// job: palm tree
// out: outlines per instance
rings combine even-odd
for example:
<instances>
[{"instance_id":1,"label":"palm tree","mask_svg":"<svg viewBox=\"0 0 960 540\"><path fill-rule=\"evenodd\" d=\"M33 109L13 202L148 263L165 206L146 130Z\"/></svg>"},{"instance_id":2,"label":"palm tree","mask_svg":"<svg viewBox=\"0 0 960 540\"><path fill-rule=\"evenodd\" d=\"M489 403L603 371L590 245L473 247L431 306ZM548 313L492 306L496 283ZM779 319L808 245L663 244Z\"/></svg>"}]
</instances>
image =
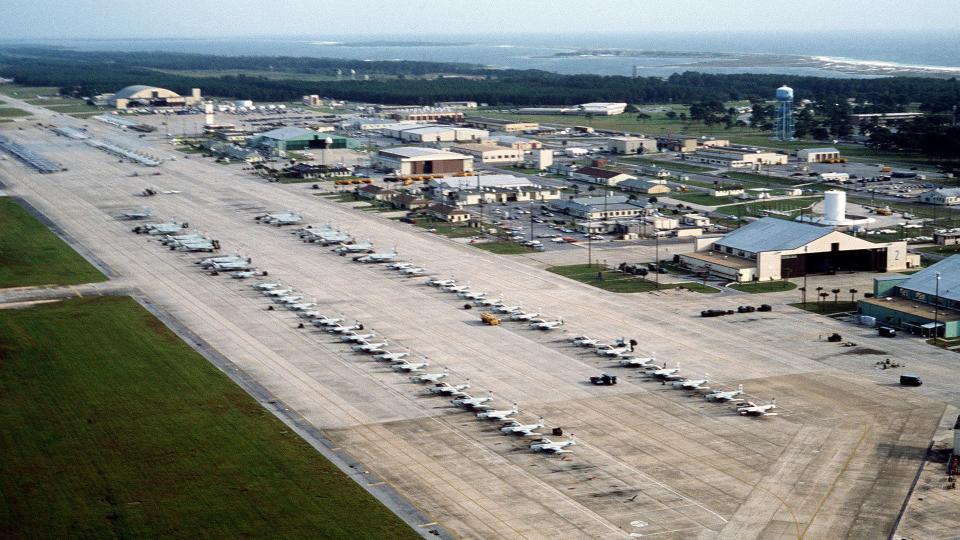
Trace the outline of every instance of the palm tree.
<instances>
[{"instance_id":1,"label":"palm tree","mask_svg":"<svg viewBox=\"0 0 960 540\"><path fill-rule=\"evenodd\" d=\"M821 312L823 308L823 304L829 296L829 293L823 292L819 294L821 310Z\"/></svg>"},{"instance_id":2,"label":"palm tree","mask_svg":"<svg viewBox=\"0 0 960 540\"><path fill-rule=\"evenodd\" d=\"M837 288L831 290L835 297L835 304L838 303L838 296L841 291L841 289Z\"/></svg>"},{"instance_id":3,"label":"palm tree","mask_svg":"<svg viewBox=\"0 0 960 540\"><path fill-rule=\"evenodd\" d=\"M852 288L848 290L851 295L851 303L855 302L855 295L859 292L856 288Z\"/></svg>"}]
</instances>

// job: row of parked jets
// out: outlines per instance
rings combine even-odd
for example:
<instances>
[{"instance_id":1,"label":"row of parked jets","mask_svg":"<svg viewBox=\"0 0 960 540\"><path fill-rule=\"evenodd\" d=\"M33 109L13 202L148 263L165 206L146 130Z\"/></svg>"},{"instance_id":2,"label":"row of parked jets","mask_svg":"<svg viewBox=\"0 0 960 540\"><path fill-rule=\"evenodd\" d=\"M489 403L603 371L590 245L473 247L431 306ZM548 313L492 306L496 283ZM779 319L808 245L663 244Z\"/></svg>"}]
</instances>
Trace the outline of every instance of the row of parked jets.
<instances>
[{"instance_id":1,"label":"row of parked jets","mask_svg":"<svg viewBox=\"0 0 960 540\"><path fill-rule=\"evenodd\" d=\"M542 418L532 424L524 424L514 417L521 411L516 403L510 409L497 409L489 403L494 399L490 391L484 396L473 396L465 392L471 387L469 383L453 384L445 380L449 375L449 371L427 372L429 361L411 362L409 351L394 352L389 349L389 341L377 336L376 332L366 329L362 323L349 324L342 318L323 315L316 310L314 303L302 303L302 296L294 290L285 288L279 283L255 283L254 288L277 303L285 306L311 325L338 337L340 341L349 344L353 352L370 356L373 360L391 364L391 369L397 372L410 374L413 382L430 384L426 394L451 398L451 405L473 412L478 420L501 421L500 433L539 438L528 446L531 451L552 454L570 453L569 447L577 444L574 436L562 441L553 441L537 431L545 426ZM347 233L330 225L302 227L291 232L305 242L327 246L336 245L331 251L342 256L353 255L353 261L368 264L385 263L387 268L409 277L425 274L425 269L406 262L394 262L399 255L395 246L391 252L376 252L372 241L357 242ZM462 297L511 315L512 320L531 321L531 326L546 330L562 325L562 321L546 321L537 319L539 313L524 313L517 306L507 306L501 301L487 301L484 293L469 292L469 286L457 285L455 280L431 280L427 282Z\"/></svg>"},{"instance_id":2,"label":"row of parked jets","mask_svg":"<svg viewBox=\"0 0 960 540\"><path fill-rule=\"evenodd\" d=\"M681 375L679 363L674 368L668 368L666 364L658 365L653 354L645 357L633 355L633 343L621 338L611 343L603 343L599 340L583 335L570 337L570 342L575 346L590 349L599 356L616 359L621 367L641 369L644 376L653 379L671 383L672 388L700 392L711 390L707 385L710 381L707 373L703 379L687 378ZM737 413L746 416L777 416L775 399L768 404L757 404L752 401L742 401L737 408ZM744 395L742 384L735 390L713 390L703 395L706 400L712 402L726 402L733 401Z\"/></svg>"}]
</instances>

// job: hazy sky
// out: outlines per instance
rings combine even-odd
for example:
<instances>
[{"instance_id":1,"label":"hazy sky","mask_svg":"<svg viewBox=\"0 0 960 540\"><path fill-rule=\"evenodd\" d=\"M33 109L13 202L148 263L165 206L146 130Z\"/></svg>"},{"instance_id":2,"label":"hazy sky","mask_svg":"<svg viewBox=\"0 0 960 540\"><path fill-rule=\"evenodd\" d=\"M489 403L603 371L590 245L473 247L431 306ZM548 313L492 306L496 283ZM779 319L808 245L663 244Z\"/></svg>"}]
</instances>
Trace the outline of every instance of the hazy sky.
<instances>
[{"instance_id":1,"label":"hazy sky","mask_svg":"<svg viewBox=\"0 0 960 540\"><path fill-rule=\"evenodd\" d=\"M462 35L466 41L478 33L517 33L669 31L780 30L955 30L960 20L960 0L689 0L685 2L638 0L537 0L274 0L159 0L155 1L79 0L0 0L0 39L47 38L204 37L308 35L313 36L354 34L356 39L368 35L415 39L421 33Z\"/></svg>"}]
</instances>

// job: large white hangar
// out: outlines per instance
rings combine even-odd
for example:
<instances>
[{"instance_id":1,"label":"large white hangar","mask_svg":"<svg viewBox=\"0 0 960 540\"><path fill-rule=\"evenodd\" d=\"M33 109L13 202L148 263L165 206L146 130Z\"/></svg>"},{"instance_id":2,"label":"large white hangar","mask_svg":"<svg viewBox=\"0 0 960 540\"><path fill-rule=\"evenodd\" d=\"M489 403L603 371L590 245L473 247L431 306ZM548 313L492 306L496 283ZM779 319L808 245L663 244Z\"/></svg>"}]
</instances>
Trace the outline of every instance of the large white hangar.
<instances>
[{"instance_id":1,"label":"large white hangar","mask_svg":"<svg viewBox=\"0 0 960 540\"><path fill-rule=\"evenodd\" d=\"M109 104L118 109L125 109L131 106L178 107L195 105L202 101L200 88L193 88L190 96L182 96L175 92L164 88L144 85L132 85L119 90L107 99Z\"/></svg>"},{"instance_id":2,"label":"large white hangar","mask_svg":"<svg viewBox=\"0 0 960 540\"><path fill-rule=\"evenodd\" d=\"M767 217L744 226L722 237L696 239L696 252L679 255L681 264L693 270L719 276L738 282L780 280L812 274L864 271L877 272L899 271L919 266L919 255L908 254L906 241L875 243L826 227Z\"/></svg>"}]
</instances>

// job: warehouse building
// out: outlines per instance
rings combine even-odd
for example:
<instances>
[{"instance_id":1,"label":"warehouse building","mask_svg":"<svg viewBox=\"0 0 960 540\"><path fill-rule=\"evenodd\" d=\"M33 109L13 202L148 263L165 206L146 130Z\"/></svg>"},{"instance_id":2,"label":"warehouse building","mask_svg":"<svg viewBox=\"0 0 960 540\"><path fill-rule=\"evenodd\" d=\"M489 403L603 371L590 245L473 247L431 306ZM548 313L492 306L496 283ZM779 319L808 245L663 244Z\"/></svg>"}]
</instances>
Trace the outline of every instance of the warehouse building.
<instances>
[{"instance_id":1,"label":"warehouse building","mask_svg":"<svg viewBox=\"0 0 960 540\"><path fill-rule=\"evenodd\" d=\"M387 117L400 121L434 122L459 123L464 120L463 112L447 109L419 108L414 109L405 109L395 110L389 113Z\"/></svg>"},{"instance_id":2,"label":"warehouse building","mask_svg":"<svg viewBox=\"0 0 960 540\"><path fill-rule=\"evenodd\" d=\"M648 195L660 195L670 193L671 189L664 183L643 179L633 178L622 181L616 186L623 191L638 193Z\"/></svg>"},{"instance_id":3,"label":"warehouse building","mask_svg":"<svg viewBox=\"0 0 960 540\"><path fill-rule=\"evenodd\" d=\"M470 128L451 126L396 123L380 127L380 132L385 136L405 141L417 143L458 142L472 142L485 140L489 135L487 131Z\"/></svg>"},{"instance_id":4,"label":"warehouse building","mask_svg":"<svg viewBox=\"0 0 960 540\"><path fill-rule=\"evenodd\" d=\"M577 218L593 220L624 219L639 216L646 212L646 202L633 199L627 196L618 195L605 197L601 196L591 197L581 197L569 199L562 199L553 201L548 205L551 209Z\"/></svg>"},{"instance_id":5,"label":"warehouse building","mask_svg":"<svg viewBox=\"0 0 960 540\"><path fill-rule=\"evenodd\" d=\"M255 135L249 142L249 146L256 148L261 148L283 152L291 150L322 149L334 149L359 148L359 144L356 140L341 136L323 133L308 129L288 126L272 130Z\"/></svg>"},{"instance_id":6,"label":"warehouse building","mask_svg":"<svg viewBox=\"0 0 960 540\"><path fill-rule=\"evenodd\" d=\"M655 137L660 149L668 151L683 153L690 153L702 148L715 147L723 147L730 146L730 141L726 140L709 138L685 137L666 136Z\"/></svg>"},{"instance_id":7,"label":"warehouse building","mask_svg":"<svg viewBox=\"0 0 960 540\"><path fill-rule=\"evenodd\" d=\"M450 151L457 152L473 156L485 164L511 164L523 161L523 151L494 144L486 144L475 143L471 144L458 144L450 147Z\"/></svg>"},{"instance_id":8,"label":"warehouse building","mask_svg":"<svg viewBox=\"0 0 960 540\"><path fill-rule=\"evenodd\" d=\"M730 146L723 147L703 147L689 155L686 160L694 162L731 168L757 168L763 165L785 165L788 161L788 155L748 147Z\"/></svg>"},{"instance_id":9,"label":"warehouse building","mask_svg":"<svg viewBox=\"0 0 960 540\"><path fill-rule=\"evenodd\" d=\"M649 138L624 136L622 137L613 137L608 140L608 145L612 153L619 154L639 154L656 153L658 150L657 140Z\"/></svg>"},{"instance_id":10,"label":"warehouse building","mask_svg":"<svg viewBox=\"0 0 960 540\"><path fill-rule=\"evenodd\" d=\"M810 149L802 149L797 151L797 157L799 162L806 163L832 163L840 160L840 152L835 148L814 148Z\"/></svg>"},{"instance_id":11,"label":"warehouse building","mask_svg":"<svg viewBox=\"0 0 960 540\"><path fill-rule=\"evenodd\" d=\"M502 131L507 133L516 132L537 131L540 127L539 123L533 122L526 122L500 119L483 117L466 117L464 121L465 124L472 127L494 131Z\"/></svg>"},{"instance_id":12,"label":"warehouse building","mask_svg":"<svg viewBox=\"0 0 960 540\"><path fill-rule=\"evenodd\" d=\"M561 115L581 115L604 116L610 116L622 114L627 107L627 103L613 102L593 102L572 106L546 107L535 107L519 108L518 114L538 114Z\"/></svg>"},{"instance_id":13,"label":"warehouse building","mask_svg":"<svg viewBox=\"0 0 960 540\"><path fill-rule=\"evenodd\" d=\"M523 152L540 149L542 148L542 144L539 140L507 135L503 135L499 136L495 136L490 139L493 143L506 147L515 149Z\"/></svg>"},{"instance_id":14,"label":"warehouse building","mask_svg":"<svg viewBox=\"0 0 960 540\"><path fill-rule=\"evenodd\" d=\"M183 107L197 105L202 102L201 92L199 88L193 88L190 96L182 96L168 89L143 85L133 85L124 88L111 95L103 96L109 105L118 109L126 109L132 106L165 107Z\"/></svg>"},{"instance_id":15,"label":"warehouse building","mask_svg":"<svg viewBox=\"0 0 960 540\"><path fill-rule=\"evenodd\" d=\"M430 174L459 173L473 171L473 158L470 156L436 149L416 147L396 147L381 150L373 157L372 162L375 167L392 171L402 176Z\"/></svg>"},{"instance_id":16,"label":"warehouse building","mask_svg":"<svg viewBox=\"0 0 960 540\"><path fill-rule=\"evenodd\" d=\"M878 325L895 327L924 336L937 336L949 339L960 337L960 255L954 255L910 276L905 275L879 278L874 280L873 298L866 298L858 301L858 312L862 315L873 317Z\"/></svg>"},{"instance_id":17,"label":"warehouse building","mask_svg":"<svg viewBox=\"0 0 960 540\"><path fill-rule=\"evenodd\" d=\"M924 192L919 195L919 201L923 203L930 204L948 206L956 205L960 204L960 188L941 188Z\"/></svg>"},{"instance_id":18,"label":"warehouse building","mask_svg":"<svg viewBox=\"0 0 960 540\"><path fill-rule=\"evenodd\" d=\"M680 255L681 264L692 270L722 277L731 281L742 282L776 280L813 274L826 274L841 271L862 271L881 272L905 270L919 265L920 256L907 253L906 242L873 243L827 227L766 217L744 226L720 238L697 239L694 252Z\"/></svg>"},{"instance_id":19,"label":"warehouse building","mask_svg":"<svg viewBox=\"0 0 960 540\"><path fill-rule=\"evenodd\" d=\"M628 174L613 170L589 166L576 169L571 175L572 179L578 180L595 184L600 184L610 186L614 186L626 180L637 178Z\"/></svg>"}]
</instances>

